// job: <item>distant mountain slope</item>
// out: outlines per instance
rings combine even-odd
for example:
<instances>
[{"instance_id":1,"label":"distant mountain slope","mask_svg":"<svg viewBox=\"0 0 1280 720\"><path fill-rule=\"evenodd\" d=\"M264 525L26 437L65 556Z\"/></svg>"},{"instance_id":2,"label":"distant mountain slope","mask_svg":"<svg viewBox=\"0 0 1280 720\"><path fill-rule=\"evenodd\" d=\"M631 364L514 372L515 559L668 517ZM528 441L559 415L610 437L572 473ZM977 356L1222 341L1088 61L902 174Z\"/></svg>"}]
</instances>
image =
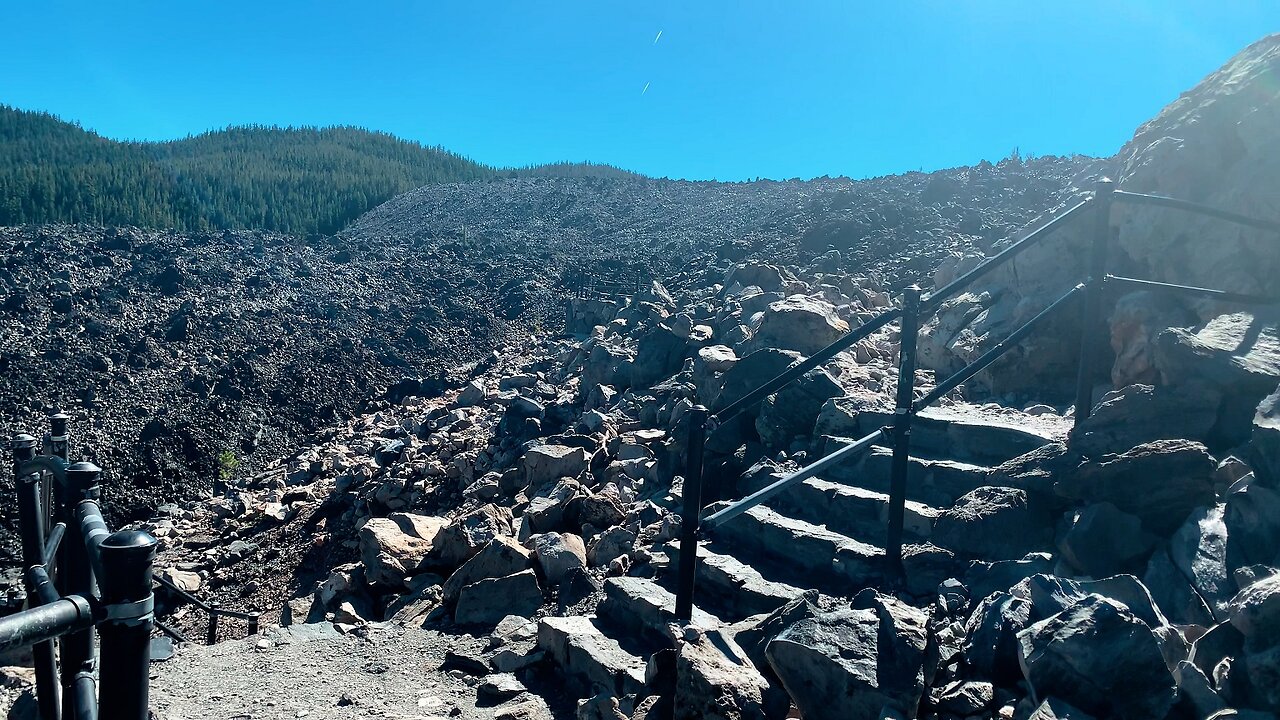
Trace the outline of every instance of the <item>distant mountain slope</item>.
<instances>
[{"instance_id":1,"label":"distant mountain slope","mask_svg":"<svg viewBox=\"0 0 1280 720\"><path fill-rule=\"evenodd\" d=\"M401 193L429 184L489 179L506 175L603 176L632 176L620 169L583 163L566 163L509 170L494 169L445 150L354 127L306 128L236 127L163 143L116 142L45 113L24 111L0 105L0 226L36 223L71 222L196 230L259 228L297 234L335 233L364 212Z\"/></svg>"}]
</instances>

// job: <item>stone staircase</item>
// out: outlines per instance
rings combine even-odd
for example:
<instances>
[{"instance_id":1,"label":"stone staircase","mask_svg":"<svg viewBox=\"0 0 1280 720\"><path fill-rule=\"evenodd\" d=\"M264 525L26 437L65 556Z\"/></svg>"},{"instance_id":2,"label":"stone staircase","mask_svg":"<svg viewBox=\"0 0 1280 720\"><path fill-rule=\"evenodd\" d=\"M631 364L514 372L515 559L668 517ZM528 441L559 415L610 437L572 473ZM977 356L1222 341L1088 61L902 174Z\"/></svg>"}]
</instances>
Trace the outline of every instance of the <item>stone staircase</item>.
<instances>
[{"instance_id":1,"label":"stone staircase","mask_svg":"<svg viewBox=\"0 0 1280 720\"><path fill-rule=\"evenodd\" d=\"M881 585L888 514L889 449L877 447L859 460L831 470L826 477L807 479L722 525L700 542L694 627L714 634L753 616L770 613L813 590L832 598L851 598L863 589ZM679 629L674 610L679 541L669 541L650 548L657 577L617 577L607 579L595 617L544 619L539 645L558 662L582 698L604 691L616 695L634 692L637 682L660 683L661 663L652 659L675 645ZM1037 434L1011 424L983 422L974 416L953 413L931 418L921 443L924 457L913 455L908 476L904 559L913 589L922 595L930 594L941 580L963 573L969 559L930 544L934 523L960 496L986 484L989 467L1057 439L1052 433ZM759 474L740 490L748 493L777 478L768 472ZM949 454L960 459L929 459ZM685 668L698 672L698 663Z\"/></svg>"}]
</instances>

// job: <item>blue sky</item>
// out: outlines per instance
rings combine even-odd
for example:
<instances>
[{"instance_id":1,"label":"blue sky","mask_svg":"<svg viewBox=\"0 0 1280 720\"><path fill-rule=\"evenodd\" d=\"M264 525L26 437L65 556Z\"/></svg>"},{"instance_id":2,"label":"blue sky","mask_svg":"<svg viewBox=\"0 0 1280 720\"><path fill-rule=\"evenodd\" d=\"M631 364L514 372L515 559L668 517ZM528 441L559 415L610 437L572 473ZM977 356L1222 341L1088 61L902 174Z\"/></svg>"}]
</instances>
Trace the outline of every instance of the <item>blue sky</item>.
<instances>
[{"instance_id":1,"label":"blue sky","mask_svg":"<svg viewBox=\"0 0 1280 720\"><path fill-rule=\"evenodd\" d=\"M128 0L13 0L0 4L0 103L49 111L113 138L167 139L234 124L357 124L453 150L501 166L590 158L657 176L729 180L847 175L861 177L998 160L1016 146L1025 154L1112 154L1147 119L1250 42L1280 29L1278 0L984 0L964 1L754 0L386 1L132 2Z\"/></svg>"}]
</instances>

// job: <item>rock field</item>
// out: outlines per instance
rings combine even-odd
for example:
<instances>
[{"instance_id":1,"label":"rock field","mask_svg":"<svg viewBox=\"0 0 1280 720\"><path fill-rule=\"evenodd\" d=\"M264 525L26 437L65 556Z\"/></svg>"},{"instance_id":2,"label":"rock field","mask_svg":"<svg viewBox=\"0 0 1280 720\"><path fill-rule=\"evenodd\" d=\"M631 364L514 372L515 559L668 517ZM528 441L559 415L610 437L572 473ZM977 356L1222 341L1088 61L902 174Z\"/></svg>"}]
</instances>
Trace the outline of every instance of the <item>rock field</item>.
<instances>
[{"instance_id":1,"label":"rock field","mask_svg":"<svg viewBox=\"0 0 1280 720\"><path fill-rule=\"evenodd\" d=\"M334 240L383 258L382 273L413 265L424 306L502 300L458 336L472 343L455 357L377 334L418 327L389 295L343 295L340 273L368 272L365 283L392 282L348 258L295 287L361 311L365 297L384 297L383 314L338 329L418 360L394 371L375 363L363 388L345 387L354 355L307 362L327 374L300 378L286 363L304 351L265 352L298 387L350 398L298 448L229 477L210 497L172 492L138 524L161 540L160 572L171 582L227 607L262 612L266 631L258 638L229 623L214 648L185 646L156 667L155 709L160 718L395 717L575 718L579 720L822 719L1275 718L1280 711L1280 338L1275 311L1130 294L1107 302L1110 348L1092 414L1077 425L1068 403L1080 324L1065 321L919 416L908 477L904 584L884 577L890 452L883 447L796 485L702 538L694 621L675 622L674 592L689 408L721 408L897 301L906 282L937 289L1018 235L1019 226L1066 206L1101 172L1115 172L1122 187L1171 193L1280 221L1273 190L1280 185L1280 34L1255 44L1148 124L1113 161L1049 159L875 180L725 186L657 181L519 181L422 189L388 202ZM900 334L891 324L708 435L704 501L734 500L886 423L891 416ZM922 391L1040 309L1071 276L1087 237L1074 228L962 295L921 331ZM1280 246L1251 231L1149 217L1146 211L1116 213L1117 270L1145 277L1272 293ZM202 611L160 593L160 618L197 638L206 624ZM627 278L630 292L578 293L594 279ZM386 396L380 383L397 374L433 378ZM145 422L140 416L99 427L102 438ZM170 351L205 378L221 367ZM239 346L200 339L234 365ZM245 680L282 667L279 689ZM23 672L3 670L9 696L23 691ZM89 323L65 321L59 337L80 338ZM56 370L49 353L17 361ZM80 405L79 426L92 425L97 409ZM190 252L180 238L167 238L173 253ZM292 318L298 302L267 317ZM327 259L314 245L293 252Z\"/></svg>"}]
</instances>

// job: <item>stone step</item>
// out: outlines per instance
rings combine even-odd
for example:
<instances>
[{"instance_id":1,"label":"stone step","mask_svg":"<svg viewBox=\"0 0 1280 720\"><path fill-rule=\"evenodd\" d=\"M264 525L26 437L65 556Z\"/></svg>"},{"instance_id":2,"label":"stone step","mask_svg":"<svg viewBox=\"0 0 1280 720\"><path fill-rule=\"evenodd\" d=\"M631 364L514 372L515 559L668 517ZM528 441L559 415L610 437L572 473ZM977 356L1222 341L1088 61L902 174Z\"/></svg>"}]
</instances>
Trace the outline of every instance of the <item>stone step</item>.
<instances>
[{"instance_id":1,"label":"stone step","mask_svg":"<svg viewBox=\"0 0 1280 720\"><path fill-rule=\"evenodd\" d=\"M545 617L538 622L538 648L557 664L567 690L578 698L589 698L599 693L608 693L620 696L644 691L646 678L646 662L642 657L629 653L614 639L605 635L589 617L581 616Z\"/></svg>"},{"instance_id":2,"label":"stone step","mask_svg":"<svg viewBox=\"0 0 1280 720\"><path fill-rule=\"evenodd\" d=\"M603 598L597 607L597 622L609 635L635 647L654 649L673 646L676 638L671 626L676 623L675 610L675 595L654 581L638 577L612 577L605 581ZM693 612L692 624L705 630L715 629L723 625L720 619L696 607Z\"/></svg>"},{"instance_id":3,"label":"stone step","mask_svg":"<svg viewBox=\"0 0 1280 720\"><path fill-rule=\"evenodd\" d=\"M978 487L990 484L987 480L990 467L951 460L937 460L911 456L908 467L907 498L934 508L948 508L960 497ZM874 447L859 460L833 466L824 473L825 479L886 494L890 491L892 450L881 447ZM838 449L838 445L830 441L828 451Z\"/></svg>"},{"instance_id":4,"label":"stone step","mask_svg":"<svg viewBox=\"0 0 1280 720\"><path fill-rule=\"evenodd\" d=\"M698 548L698 560L695 593L696 604L712 611L723 620L735 622L757 614L769 613L802 595L804 591L788 584L770 581L760 574L758 570L730 555L715 553L703 542ZM668 590L676 587L680 542L674 541L661 548L668 560L659 580Z\"/></svg>"},{"instance_id":5,"label":"stone step","mask_svg":"<svg viewBox=\"0 0 1280 720\"><path fill-rule=\"evenodd\" d=\"M983 406L956 404L948 407L930 407L919 412L913 421L911 449L913 455L947 458L994 466L1055 441L1065 440L1071 420L1054 415L1034 416L1006 410L997 412ZM838 403L834 411L820 421L820 431L827 434L861 437L881 427L892 425L894 413L886 411L841 408Z\"/></svg>"},{"instance_id":6,"label":"stone step","mask_svg":"<svg viewBox=\"0 0 1280 720\"><path fill-rule=\"evenodd\" d=\"M889 494L854 485L817 478L810 478L794 485L768 502L768 506L784 514L816 525L820 525L851 538L877 545L885 542L889 512ZM904 529L910 539L927 539L931 533L934 521L941 510L913 500L907 500L905 508ZM760 475L758 483L763 484L773 479L768 475ZM747 488L745 492L754 492L760 488Z\"/></svg>"},{"instance_id":7,"label":"stone step","mask_svg":"<svg viewBox=\"0 0 1280 720\"><path fill-rule=\"evenodd\" d=\"M711 533L715 550L733 555L737 559L750 565L770 580L820 590L836 596L852 596L863 588L878 585L885 555L882 549L805 521L785 516L767 507L757 506L715 528Z\"/></svg>"}]
</instances>

